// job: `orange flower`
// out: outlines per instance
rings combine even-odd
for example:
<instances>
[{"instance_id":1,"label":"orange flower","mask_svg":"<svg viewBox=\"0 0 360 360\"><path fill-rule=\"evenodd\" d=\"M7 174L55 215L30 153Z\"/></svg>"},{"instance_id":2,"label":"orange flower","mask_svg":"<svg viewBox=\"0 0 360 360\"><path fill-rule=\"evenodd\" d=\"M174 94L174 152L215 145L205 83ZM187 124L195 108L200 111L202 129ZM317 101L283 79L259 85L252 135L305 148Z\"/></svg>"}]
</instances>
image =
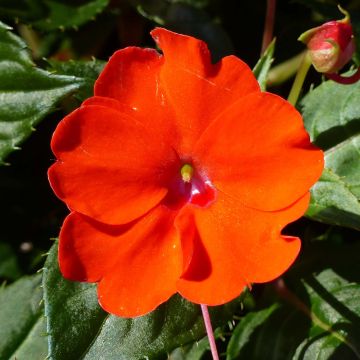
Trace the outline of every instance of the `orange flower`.
<instances>
[{"instance_id":1,"label":"orange flower","mask_svg":"<svg viewBox=\"0 0 360 360\"><path fill-rule=\"evenodd\" d=\"M233 55L213 65L206 45L199 40L162 29L155 29L151 34L165 55L161 55L154 50L131 47L115 52L95 84L95 95L59 123L52 140L52 149L58 160L49 170L50 183L57 196L65 202L72 211L65 221L60 234L59 251L60 270L67 279L98 283L98 296L101 306L110 313L127 317L142 315L154 309L176 292L193 302L214 305L222 304L238 296L248 283L269 281L281 275L293 262L301 248L299 238L280 235L283 226L303 215L309 203L309 188L319 178L323 165L323 153L311 144L300 115L291 105L276 95L260 92L257 82L247 65Z\"/></svg>"}]
</instances>

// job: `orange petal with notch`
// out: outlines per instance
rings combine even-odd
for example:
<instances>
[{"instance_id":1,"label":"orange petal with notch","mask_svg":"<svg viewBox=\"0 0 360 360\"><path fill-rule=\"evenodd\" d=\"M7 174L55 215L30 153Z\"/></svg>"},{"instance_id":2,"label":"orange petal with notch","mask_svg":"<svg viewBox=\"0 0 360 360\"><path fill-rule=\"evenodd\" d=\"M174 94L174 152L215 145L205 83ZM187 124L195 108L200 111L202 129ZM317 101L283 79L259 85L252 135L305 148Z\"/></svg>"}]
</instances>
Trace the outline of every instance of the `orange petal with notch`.
<instances>
[{"instance_id":1,"label":"orange petal with notch","mask_svg":"<svg viewBox=\"0 0 360 360\"><path fill-rule=\"evenodd\" d=\"M301 217L306 210L309 202L309 193L287 209L275 212L264 212L244 207L233 199L219 192L218 199L207 208L185 207L176 221L180 234L189 227L198 229L193 238L194 248L192 259L188 268L183 274L177 285L179 293L192 302L213 305L223 304L237 297L243 290L245 286L255 282L264 282L273 280L287 270L299 253L300 247L300 239L281 235L282 228L288 223Z\"/></svg>"}]
</instances>

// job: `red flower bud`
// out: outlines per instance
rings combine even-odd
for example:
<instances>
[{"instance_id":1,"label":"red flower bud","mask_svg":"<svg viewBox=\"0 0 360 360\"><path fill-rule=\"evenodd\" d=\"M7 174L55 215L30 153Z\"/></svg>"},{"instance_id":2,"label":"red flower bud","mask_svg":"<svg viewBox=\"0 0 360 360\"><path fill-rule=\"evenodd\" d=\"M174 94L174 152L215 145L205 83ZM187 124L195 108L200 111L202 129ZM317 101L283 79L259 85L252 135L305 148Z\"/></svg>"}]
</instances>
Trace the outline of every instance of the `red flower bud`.
<instances>
[{"instance_id":1,"label":"red flower bud","mask_svg":"<svg viewBox=\"0 0 360 360\"><path fill-rule=\"evenodd\" d=\"M312 63L317 71L323 73L334 73L341 69L344 65L350 61L355 50L355 44L352 27L350 22L350 18L348 13L339 7L339 9L346 17L342 20L328 22L318 27L308 30L299 37L299 40L307 45Z\"/></svg>"}]
</instances>

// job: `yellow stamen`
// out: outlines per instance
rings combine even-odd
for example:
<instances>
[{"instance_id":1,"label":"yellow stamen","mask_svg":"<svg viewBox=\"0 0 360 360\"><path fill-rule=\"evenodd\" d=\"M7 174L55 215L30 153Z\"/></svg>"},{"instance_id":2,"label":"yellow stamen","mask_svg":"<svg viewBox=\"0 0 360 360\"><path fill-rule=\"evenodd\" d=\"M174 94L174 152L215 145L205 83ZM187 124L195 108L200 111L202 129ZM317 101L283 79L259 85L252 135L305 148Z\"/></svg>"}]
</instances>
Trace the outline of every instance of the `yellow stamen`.
<instances>
[{"instance_id":1,"label":"yellow stamen","mask_svg":"<svg viewBox=\"0 0 360 360\"><path fill-rule=\"evenodd\" d=\"M194 170L192 166L188 164L184 164L181 168L180 173L181 171L182 180L187 183L190 182L193 176Z\"/></svg>"}]
</instances>

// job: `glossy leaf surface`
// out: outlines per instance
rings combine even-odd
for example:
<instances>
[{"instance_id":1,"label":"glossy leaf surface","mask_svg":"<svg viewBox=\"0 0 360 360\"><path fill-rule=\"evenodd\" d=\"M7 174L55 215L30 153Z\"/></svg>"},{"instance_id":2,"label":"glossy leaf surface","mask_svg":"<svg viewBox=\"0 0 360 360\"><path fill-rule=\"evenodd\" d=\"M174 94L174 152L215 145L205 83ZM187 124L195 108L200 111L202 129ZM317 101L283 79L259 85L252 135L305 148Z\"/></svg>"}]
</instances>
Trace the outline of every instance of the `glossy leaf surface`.
<instances>
[{"instance_id":1,"label":"glossy leaf surface","mask_svg":"<svg viewBox=\"0 0 360 360\"><path fill-rule=\"evenodd\" d=\"M52 110L59 101L79 87L78 80L74 77L53 75L48 72L35 67L31 59L25 44L20 38L10 32L11 28L0 22L0 97L1 101L0 114L0 164L4 164L5 157L14 150L34 131L34 127Z\"/></svg>"},{"instance_id":2,"label":"glossy leaf surface","mask_svg":"<svg viewBox=\"0 0 360 360\"><path fill-rule=\"evenodd\" d=\"M312 189L312 199L307 215L314 219L328 223L360 229L360 163L359 159L360 149L360 83L345 86L331 81L326 81L308 94L302 101L301 106L305 124L313 142L325 151L325 164L326 168L321 178Z\"/></svg>"}]
</instances>

